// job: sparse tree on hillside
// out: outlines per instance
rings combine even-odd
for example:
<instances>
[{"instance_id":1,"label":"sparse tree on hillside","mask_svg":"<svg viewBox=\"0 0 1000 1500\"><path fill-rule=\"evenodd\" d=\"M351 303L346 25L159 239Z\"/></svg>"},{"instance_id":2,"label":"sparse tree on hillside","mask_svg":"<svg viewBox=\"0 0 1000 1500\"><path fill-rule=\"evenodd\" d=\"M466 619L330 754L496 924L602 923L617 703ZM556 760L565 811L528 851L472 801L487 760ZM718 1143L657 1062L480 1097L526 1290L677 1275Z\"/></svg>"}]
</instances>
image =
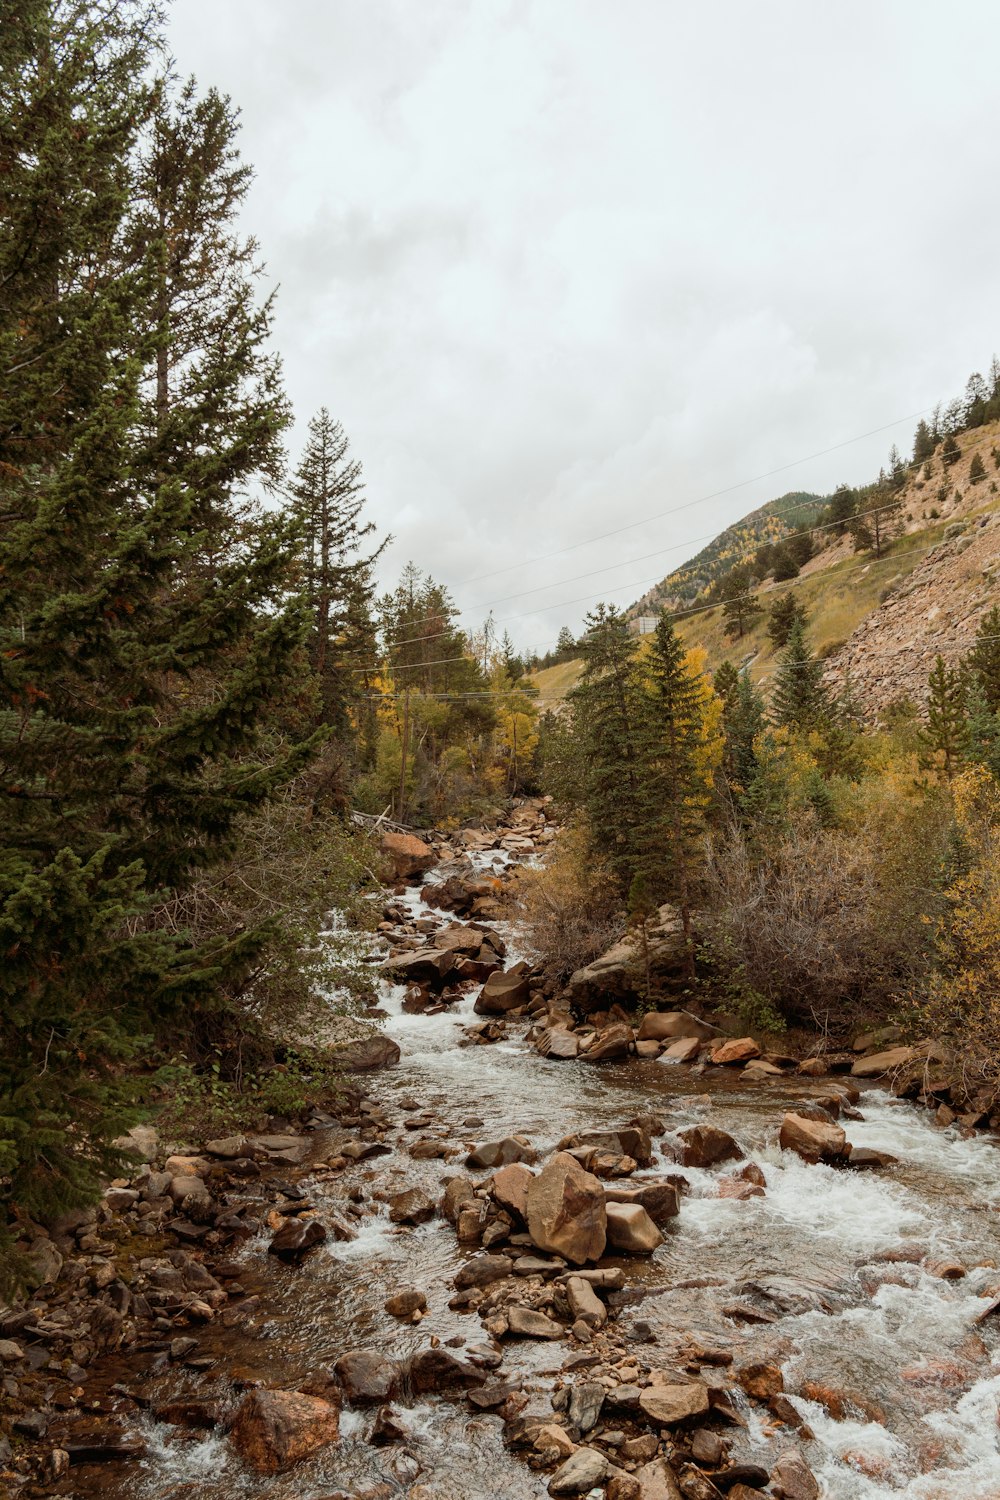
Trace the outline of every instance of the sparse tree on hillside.
<instances>
[{"instance_id":1,"label":"sparse tree on hillside","mask_svg":"<svg viewBox=\"0 0 1000 1500\"><path fill-rule=\"evenodd\" d=\"M756 739L766 727L766 713L764 699L751 680L748 672L738 673L734 689L723 702L723 728L725 739L723 770L731 791L738 800L743 800L759 771L754 749Z\"/></svg>"},{"instance_id":2,"label":"sparse tree on hillside","mask_svg":"<svg viewBox=\"0 0 1000 1500\"><path fill-rule=\"evenodd\" d=\"M863 510L854 517L849 526L855 551L872 551L877 559L881 559L892 539L899 534L903 523L900 494L889 476L881 470L878 483L874 488Z\"/></svg>"},{"instance_id":3,"label":"sparse tree on hillside","mask_svg":"<svg viewBox=\"0 0 1000 1500\"><path fill-rule=\"evenodd\" d=\"M961 458L961 449L954 435L950 431L943 441L941 454L942 462L945 466L951 466Z\"/></svg>"},{"instance_id":4,"label":"sparse tree on hillside","mask_svg":"<svg viewBox=\"0 0 1000 1500\"><path fill-rule=\"evenodd\" d=\"M830 715L829 699L822 680L823 667L806 643L801 621L797 621L792 627L775 676L769 709L774 723L800 732L815 728Z\"/></svg>"},{"instance_id":5,"label":"sparse tree on hillside","mask_svg":"<svg viewBox=\"0 0 1000 1500\"><path fill-rule=\"evenodd\" d=\"M786 646L793 629L797 623L804 629L808 618L806 609L791 590L775 598L770 608L767 624L767 633L775 649L781 649Z\"/></svg>"},{"instance_id":6,"label":"sparse tree on hillside","mask_svg":"<svg viewBox=\"0 0 1000 1500\"><path fill-rule=\"evenodd\" d=\"M780 544L774 549L773 570L773 577L775 582L782 582L792 580L800 574L800 566L791 549L784 544Z\"/></svg>"},{"instance_id":7,"label":"sparse tree on hillside","mask_svg":"<svg viewBox=\"0 0 1000 1500\"><path fill-rule=\"evenodd\" d=\"M936 443L930 427L924 419L920 419L915 432L913 450L913 464L919 466L931 458L936 447Z\"/></svg>"},{"instance_id":8,"label":"sparse tree on hillside","mask_svg":"<svg viewBox=\"0 0 1000 1500\"><path fill-rule=\"evenodd\" d=\"M922 747L921 761L925 768L940 769L949 781L954 777L965 755L969 742L969 728L965 688L960 670L948 667L942 656L938 655L928 680L927 723L920 736Z\"/></svg>"},{"instance_id":9,"label":"sparse tree on hillside","mask_svg":"<svg viewBox=\"0 0 1000 1500\"><path fill-rule=\"evenodd\" d=\"M722 662L713 675L713 689L724 705L728 704L739 682L740 674L738 669L727 659Z\"/></svg>"},{"instance_id":10,"label":"sparse tree on hillside","mask_svg":"<svg viewBox=\"0 0 1000 1500\"><path fill-rule=\"evenodd\" d=\"M1000 713L1000 606L995 606L980 620L974 645L967 659L967 665L979 684L989 711L995 714Z\"/></svg>"},{"instance_id":11,"label":"sparse tree on hillside","mask_svg":"<svg viewBox=\"0 0 1000 1500\"><path fill-rule=\"evenodd\" d=\"M568 627L564 626L559 631L556 647L556 655L559 660L571 660L577 652L577 644L572 632Z\"/></svg>"},{"instance_id":12,"label":"sparse tree on hillside","mask_svg":"<svg viewBox=\"0 0 1000 1500\"><path fill-rule=\"evenodd\" d=\"M748 569L740 566L729 571L721 585L720 594L723 604L724 631L729 637L742 638L755 619L762 613L758 598L751 586L751 576Z\"/></svg>"},{"instance_id":13,"label":"sparse tree on hillside","mask_svg":"<svg viewBox=\"0 0 1000 1500\"><path fill-rule=\"evenodd\" d=\"M835 530L837 535L844 535L852 518L858 509L857 491L843 483L837 487L830 499L825 518Z\"/></svg>"},{"instance_id":14,"label":"sparse tree on hillside","mask_svg":"<svg viewBox=\"0 0 1000 1500\"><path fill-rule=\"evenodd\" d=\"M969 481L973 484L980 482L986 477L986 470L981 455L977 452L973 456L970 466L969 475Z\"/></svg>"}]
</instances>

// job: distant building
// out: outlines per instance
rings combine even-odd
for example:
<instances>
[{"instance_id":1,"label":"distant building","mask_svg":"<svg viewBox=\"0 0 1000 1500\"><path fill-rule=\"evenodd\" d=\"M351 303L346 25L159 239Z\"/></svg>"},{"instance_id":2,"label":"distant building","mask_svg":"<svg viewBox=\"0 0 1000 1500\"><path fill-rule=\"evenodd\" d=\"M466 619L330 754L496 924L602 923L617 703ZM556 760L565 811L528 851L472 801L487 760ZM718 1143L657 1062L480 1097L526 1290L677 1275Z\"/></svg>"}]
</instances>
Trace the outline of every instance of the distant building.
<instances>
[{"instance_id":1,"label":"distant building","mask_svg":"<svg viewBox=\"0 0 1000 1500\"><path fill-rule=\"evenodd\" d=\"M659 617L655 616L639 616L628 621L628 629L630 633L640 636L654 634Z\"/></svg>"}]
</instances>

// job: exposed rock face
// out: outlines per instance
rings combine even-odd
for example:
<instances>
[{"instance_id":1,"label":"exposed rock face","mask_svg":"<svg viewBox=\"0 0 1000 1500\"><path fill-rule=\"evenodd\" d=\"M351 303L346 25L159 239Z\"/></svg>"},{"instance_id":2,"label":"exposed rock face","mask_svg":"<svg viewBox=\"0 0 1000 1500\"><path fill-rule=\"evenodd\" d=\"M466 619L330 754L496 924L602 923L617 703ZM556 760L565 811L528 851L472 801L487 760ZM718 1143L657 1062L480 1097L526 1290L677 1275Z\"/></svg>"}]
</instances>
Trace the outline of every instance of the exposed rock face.
<instances>
[{"instance_id":1,"label":"exposed rock face","mask_svg":"<svg viewBox=\"0 0 1000 1500\"><path fill-rule=\"evenodd\" d=\"M534 1244L539 1248L561 1256L576 1266L598 1258L605 1252L607 1217L604 1191L598 1179L587 1172L566 1152L555 1154L529 1185L526 1202L528 1229Z\"/></svg>"},{"instance_id":2,"label":"exposed rock face","mask_svg":"<svg viewBox=\"0 0 1000 1500\"><path fill-rule=\"evenodd\" d=\"M827 1122L808 1118L790 1111L784 1115L779 1135L779 1143L782 1149L793 1151L808 1162L839 1160L844 1156L846 1147L846 1135L843 1129L832 1121Z\"/></svg>"},{"instance_id":3,"label":"exposed rock face","mask_svg":"<svg viewBox=\"0 0 1000 1500\"><path fill-rule=\"evenodd\" d=\"M339 1440L339 1411L331 1402L295 1391L256 1390L250 1393L241 1404L231 1430L231 1440L245 1462L259 1474L277 1474L285 1471L317 1451Z\"/></svg>"},{"instance_id":4,"label":"exposed rock face","mask_svg":"<svg viewBox=\"0 0 1000 1500\"><path fill-rule=\"evenodd\" d=\"M736 1141L726 1132L716 1127L706 1125L690 1127L680 1132L680 1139L682 1143L680 1159L683 1165L704 1168L729 1160L742 1159L744 1153Z\"/></svg>"},{"instance_id":5,"label":"exposed rock face","mask_svg":"<svg viewBox=\"0 0 1000 1500\"><path fill-rule=\"evenodd\" d=\"M381 839L382 851L390 861L395 879L408 882L417 880L436 864L436 856L430 847L414 835L394 832L385 832Z\"/></svg>"},{"instance_id":6,"label":"exposed rock face","mask_svg":"<svg viewBox=\"0 0 1000 1500\"><path fill-rule=\"evenodd\" d=\"M623 998L635 995L644 979L645 961L637 935L629 933L600 957L570 976L569 987L574 1002L586 1011L606 1002L608 997ZM659 972L680 971L687 962L687 951L680 912L668 904L661 907L648 932L649 957L652 968Z\"/></svg>"},{"instance_id":7,"label":"exposed rock face","mask_svg":"<svg viewBox=\"0 0 1000 1500\"><path fill-rule=\"evenodd\" d=\"M612 1248L627 1254L650 1254L662 1244L662 1235L644 1208L636 1203L620 1203L610 1202L606 1204L607 1239Z\"/></svg>"}]
</instances>

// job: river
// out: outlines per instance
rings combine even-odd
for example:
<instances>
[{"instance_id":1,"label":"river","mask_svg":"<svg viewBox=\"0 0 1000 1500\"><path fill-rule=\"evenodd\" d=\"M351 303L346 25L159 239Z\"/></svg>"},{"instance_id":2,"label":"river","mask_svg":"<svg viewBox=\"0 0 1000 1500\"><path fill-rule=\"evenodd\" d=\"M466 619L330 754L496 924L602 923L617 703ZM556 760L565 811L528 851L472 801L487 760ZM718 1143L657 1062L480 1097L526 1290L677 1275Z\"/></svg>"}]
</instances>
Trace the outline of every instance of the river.
<instances>
[{"instance_id":1,"label":"river","mask_svg":"<svg viewBox=\"0 0 1000 1500\"><path fill-rule=\"evenodd\" d=\"M150 1386L157 1401L196 1390L232 1398L231 1373L292 1389L308 1381L348 1348L367 1347L401 1355L426 1345L431 1334L472 1346L486 1342L478 1317L448 1310L453 1275L467 1255L441 1217L415 1228L394 1227L372 1194L379 1188L421 1186L435 1196L455 1164L409 1157L404 1122L417 1105L433 1117L424 1134L470 1143L517 1132L545 1151L573 1128L611 1127L639 1113L659 1113L672 1133L692 1123L710 1121L733 1134L767 1179L765 1196L738 1201L717 1196L718 1169L701 1171L659 1160L652 1170L682 1171L689 1186L662 1246L649 1261L623 1260L630 1284L648 1293L618 1316L642 1360L669 1366L671 1351L691 1339L724 1345L739 1365L758 1359L780 1364L786 1389L814 1436L799 1446L829 1500L1000 1500L1000 1318L975 1322L1000 1287L1000 1153L994 1138L938 1128L927 1112L870 1086L861 1096L861 1119L846 1122L850 1141L891 1152L898 1166L864 1173L807 1164L776 1146L782 1110L821 1088L814 1081L785 1077L748 1084L721 1068L701 1074L652 1060L600 1066L545 1060L523 1042L521 1026L496 1045L458 1045L472 1018L473 994L438 1016L404 1014L401 987L384 986L385 1027L403 1049L401 1063L373 1080L370 1091L390 1119L392 1152L309 1189L319 1212L344 1209L350 1193L364 1195L357 1240L326 1243L295 1269L274 1263L261 1236L240 1251L261 1303L245 1325L207 1330L200 1352L218 1355L217 1367L196 1378L173 1368ZM128 1469L77 1471L77 1494L112 1500L323 1500L335 1494L413 1495L418 1500L507 1500L546 1495L546 1476L506 1450L498 1417L470 1413L464 1402L427 1400L399 1410L410 1437L403 1445L373 1447L367 1440L373 1414L344 1410L341 1444L284 1476L265 1480L244 1470L222 1435L193 1435L146 1420L147 1457ZM533 1410L543 1411L568 1347L523 1341L504 1346L504 1377L521 1376ZM742 1401L746 1429L730 1432L732 1457L767 1466L790 1439L762 1407ZM414 1327L383 1313L385 1295L402 1284L416 1284L428 1295L429 1315ZM735 1298L766 1309L772 1321L744 1324L722 1314ZM316 1131L315 1158L325 1159L351 1130ZM803 1390L835 1392L847 1402L838 1419ZM919 1261L958 1262L968 1273L956 1280L930 1273ZM412 917L441 919L411 890L405 900ZM513 957L517 934L504 931ZM499 859L477 855L481 869Z\"/></svg>"}]
</instances>

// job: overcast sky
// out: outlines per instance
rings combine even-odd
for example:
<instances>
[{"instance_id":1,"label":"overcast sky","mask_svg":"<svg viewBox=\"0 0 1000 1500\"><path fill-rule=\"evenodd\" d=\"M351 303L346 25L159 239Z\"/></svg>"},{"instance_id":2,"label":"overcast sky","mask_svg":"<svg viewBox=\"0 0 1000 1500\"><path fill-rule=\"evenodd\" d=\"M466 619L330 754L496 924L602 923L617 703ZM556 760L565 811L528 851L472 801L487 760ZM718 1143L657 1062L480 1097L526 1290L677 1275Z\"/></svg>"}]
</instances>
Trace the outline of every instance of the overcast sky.
<instances>
[{"instance_id":1,"label":"overcast sky","mask_svg":"<svg viewBox=\"0 0 1000 1500\"><path fill-rule=\"evenodd\" d=\"M992 0L842 0L837 6L793 0L205 0L174 0L170 38L178 68L230 93L243 111L243 149L258 175L245 213L279 288L277 336L300 426L323 403L343 422L365 470L371 518L395 536L380 579L389 586L409 558L449 587L473 627L491 608L521 648L546 649L563 623L576 630L597 597L627 605L718 530L775 494L871 478L894 440L908 452L917 412L955 394L1000 344L1000 133L997 116L1000 9ZM661 514L894 421L894 428L671 515ZM616 536L576 545L638 521Z\"/></svg>"}]
</instances>

